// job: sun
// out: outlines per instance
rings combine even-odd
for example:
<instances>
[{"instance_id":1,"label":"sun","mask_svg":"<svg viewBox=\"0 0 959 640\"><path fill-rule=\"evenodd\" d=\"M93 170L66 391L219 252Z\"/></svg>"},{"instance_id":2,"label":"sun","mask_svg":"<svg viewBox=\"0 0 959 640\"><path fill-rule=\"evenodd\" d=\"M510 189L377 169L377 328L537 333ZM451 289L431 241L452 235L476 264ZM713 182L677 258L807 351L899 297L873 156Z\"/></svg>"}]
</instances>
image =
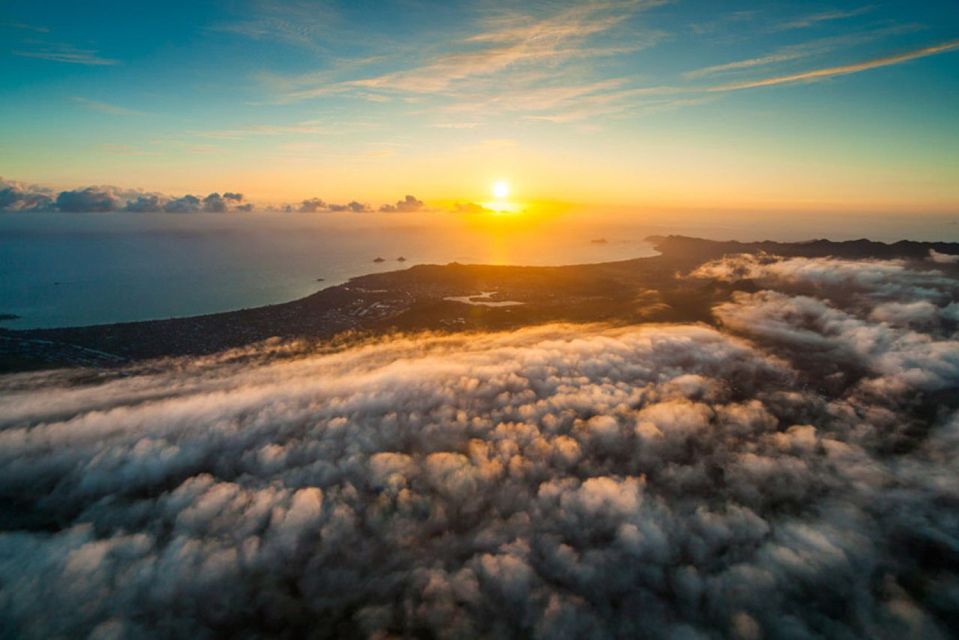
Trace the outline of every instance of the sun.
<instances>
[{"instance_id":1,"label":"sun","mask_svg":"<svg viewBox=\"0 0 959 640\"><path fill-rule=\"evenodd\" d=\"M509 184L504 180L499 180L494 182L492 186L492 192L495 197L500 199L508 197L510 191Z\"/></svg>"}]
</instances>

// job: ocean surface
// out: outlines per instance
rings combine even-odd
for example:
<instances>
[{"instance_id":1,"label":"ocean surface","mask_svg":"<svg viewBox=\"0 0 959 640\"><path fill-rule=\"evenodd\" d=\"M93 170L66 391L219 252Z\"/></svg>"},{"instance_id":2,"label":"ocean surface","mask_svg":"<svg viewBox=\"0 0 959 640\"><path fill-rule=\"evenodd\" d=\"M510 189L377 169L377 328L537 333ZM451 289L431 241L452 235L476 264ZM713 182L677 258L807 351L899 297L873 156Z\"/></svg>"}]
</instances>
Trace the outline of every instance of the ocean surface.
<instances>
[{"instance_id":1,"label":"ocean surface","mask_svg":"<svg viewBox=\"0 0 959 640\"><path fill-rule=\"evenodd\" d=\"M656 254L643 239L652 234L679 233L717 239L759 239L796 240L826 237L839 240L861 237L876 239L959 240L959 227L953 218L814 216L793 216L786 225L781 216L733 215L726 213L643 214L581 211L546 217L503 216L495 217L448 214L360 214L350 213L284 214L272 212L233 214L36 213L0 214L0 314L15 314L21 318L0 323L7 328L61 327L195 315L289 301L367 273L399 269L418 264L475 263L535 265L558 265L613 261Z\"/></svg>"}]
</instances>

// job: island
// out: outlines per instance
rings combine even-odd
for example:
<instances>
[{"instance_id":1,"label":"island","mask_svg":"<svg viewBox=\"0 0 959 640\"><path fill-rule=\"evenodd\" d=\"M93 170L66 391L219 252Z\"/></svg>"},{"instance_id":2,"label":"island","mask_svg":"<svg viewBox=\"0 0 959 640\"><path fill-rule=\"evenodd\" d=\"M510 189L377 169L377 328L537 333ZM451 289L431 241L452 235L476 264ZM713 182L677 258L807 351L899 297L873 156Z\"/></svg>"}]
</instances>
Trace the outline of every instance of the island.
<instances>
[{"instance_id":1,"label":"island","mask_svg":"<svg viewBox=\"0 0 959 640\"><path fill-rule=\"evenodd\" d=\"M901 259L959 274L959 263L934 264L929 261L930 252L959 256L959 243L902 241L890 244L865 240L838 242L819 240L797 243L716 241L679 236L655 236L648 239L660 255L614 262L550 267L471 265L418 265L405 269L362 276L291 302L201 316L67 328L26 330L0 329L0 372L63 366L106 367L160 357L209 354L273 338L340 341L396 332L504 330L556 321L580 323L713 322L712 307L741 290L756 290L751 281L691 280L683 276L708 261L732 254L759 253L789 257L841 257L851 259Z\"/></svg>"}]
</instances>

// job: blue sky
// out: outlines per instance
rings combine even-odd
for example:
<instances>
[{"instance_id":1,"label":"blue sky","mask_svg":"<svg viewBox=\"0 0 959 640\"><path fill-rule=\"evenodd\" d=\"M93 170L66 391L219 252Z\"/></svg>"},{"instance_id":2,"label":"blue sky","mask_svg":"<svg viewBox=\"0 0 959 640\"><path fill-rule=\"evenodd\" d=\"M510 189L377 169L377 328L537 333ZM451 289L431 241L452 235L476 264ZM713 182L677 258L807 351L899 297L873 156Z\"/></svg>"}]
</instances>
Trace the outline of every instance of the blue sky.
<instances>
[{"instance_id":1,"label":"blue sky","mask_svg":"<svg viewBox=\"0 0 959 640\"><path fill-rule=\"evenodd\" d=\"M505 176L530 198L634 204L875 207L950 210L959 198L959 10L957 2L749 2L667 1L535 2L231 2L4 2L0 7L0 59L4 80L0 89L0 176L64 187L106 183L159 191L242 190L269 201L324 195L375 198L413 190L427 198L470 198L494 177Z\"/></svg>"}]
</instances>

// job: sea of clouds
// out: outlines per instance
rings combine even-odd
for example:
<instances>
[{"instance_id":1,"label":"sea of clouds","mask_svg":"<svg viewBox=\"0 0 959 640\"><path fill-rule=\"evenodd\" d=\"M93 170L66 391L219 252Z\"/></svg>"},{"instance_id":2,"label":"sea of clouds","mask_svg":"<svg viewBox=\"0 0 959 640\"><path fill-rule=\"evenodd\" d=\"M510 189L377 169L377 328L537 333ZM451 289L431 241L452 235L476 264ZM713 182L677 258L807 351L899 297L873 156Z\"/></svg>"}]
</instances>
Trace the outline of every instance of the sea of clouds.
<instances>
[{"instance_id":1,"label":"sea of clouds","mask_svg":"<svg viewBox=\"0 0 959 640\"><path fill-rule=\"evenodd\" d=\"M117 375L68 371L0 377L0 636L38 638L262 637L813 638L946 638L959 626L959 282L948 259L917 265L901 262L735 256L704 265L688 277L757 283L714 308L717 325L546 325L508 333L398 336L337 351L273 342L212 357L151 363Z\"/></svg>"}]
</instances>

